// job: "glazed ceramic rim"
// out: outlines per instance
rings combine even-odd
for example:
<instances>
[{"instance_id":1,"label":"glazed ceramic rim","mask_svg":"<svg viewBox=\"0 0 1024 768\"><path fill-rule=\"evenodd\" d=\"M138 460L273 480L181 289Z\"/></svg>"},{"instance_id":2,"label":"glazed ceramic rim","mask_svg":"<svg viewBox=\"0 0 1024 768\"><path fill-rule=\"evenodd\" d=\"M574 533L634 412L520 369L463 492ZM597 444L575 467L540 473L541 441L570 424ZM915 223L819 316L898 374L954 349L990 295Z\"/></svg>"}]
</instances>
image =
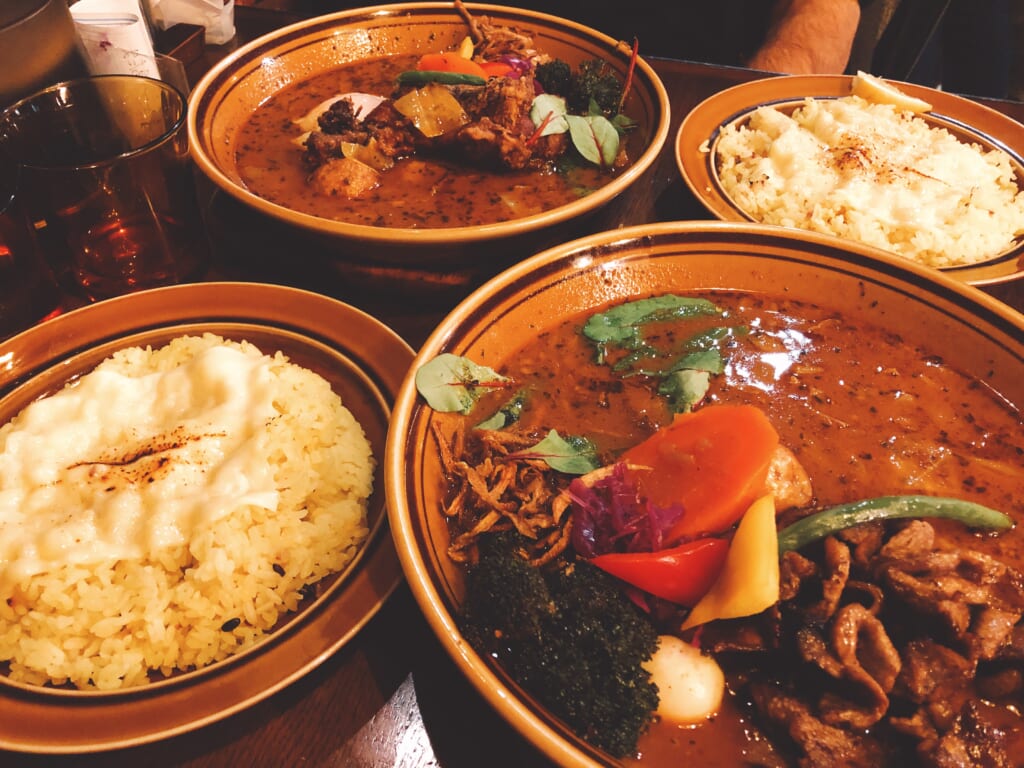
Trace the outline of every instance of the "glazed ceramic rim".
<instances>
[{"instance_id":1,"label":"glazed ceramic rim","mask_svg":"<svg viewBox=\"0 0 1024 768\"><path fill-rule=\"evenodd\" d=\"M747 119L752 112L763 106L797 106L803 98L837 98L850 95L853 75L783 75L744 82L722 90L706 98L685 116L677 131L675 145L676 166L689 189L707 210L720 220L759 223L739 207L719 183L717 170L714 165L715 149L721 130L727 126ZM1009 156L1024 191L1024 127L1011 118L985 105L957 95L910 83L890 80L900 91L931 103L934 109L922 117L931 124L944 128L957 135L974 137L982 146L1001 150ZM972 285L996 284L1024 276L1024 242L1019 237L1010 248L982 262L933 269ZM972 124L971 111L980 115L996 129L984 130ZM794 227L801 232L810 231Z\"/></svg>"},{"instance_id":2,"label":"glazed ceramic rim","mask_svg":"<svg viewBox=\"0 0 1024 768\"><path fill-rule=\"evenodd\" d=\"M219 105L208 103L220 86L238 80L235 70L254 58L285 43L365 17L393 17L398 20L420 14L432 14L443 11L457 12L451 3L423 2L371 6L338 12L301 21L269 33L239 48L212 68L191 91L187 122L190 151L197 165L219 188L239 201L278 220L320 233L358 240L416 245L468 243L515 236L546 228L593 212L616 197L632 184L655 162L668 137L671 117L668 95L659 77L642 57L637 59L633 82L642 75L651 91L652 105L661 116L653 128L650 142L639 157L620 175L588 196L542 213L494 224L446 228L391 228L348 223L303 213L271 202L241 187L219 168L204 148L202 124L206 114ZM603 33L572 21L540 12L499 5L466 3L465 8L479 14L502 16L569 30L590 41L603 44L611 54L627 55L620 42Z\"/></svg>"},{"instance_id":3,"label":"glazed ceramic rim","mask_svg":"<svg viewBox=\"0 0 1024 768\"><path fill-rule=\"evenodd\" d=\"M881 283L886 277L949 301L959 301L971 306L985 323L1007 337L1024 334L1024 316L989 295L943 273L874 248L827 235L748 222L697 221L647 224L594 234L546 250L511 267L482 285L450 312L420 348L396 399L387 441L385 474L389 519L399 558L412 592L436 637L467 679L504 720L559 765L595 768L609 763L607 755L577 738L561 733L519 697L514 684L477 653L461 635L448 603L433 581L421 548L427 544L419 538L408 506L410 490L406 457L406 437L426 406L419 403L414 378L416 369L442 351L464 326L471 326L483 307L503 303L539 274L548 288L557 276L572 269L587 269L594 260L585 254L608 251L609 257L596 256L596 260L613 265L619 255L615 247L625 243L656 243L659 237L706 238L717 244L765 239L809 244L815 252L795 254L798 261L814 267L823 258L833 265L842 253L851 257L849 272L863 277L873 273Z\"/></svg>"},{"instance_id":4,"label":"glazed ceramic rim","mask_svg":"<svg viewBox=\"0 0 1024 768\"><path fill-rule=\"evenodd\" d=\"M195 730L254 705L310 673L355 636L380 609L403 579L388 527L387 503L381 470L374 491L380 511L371 533L352 565L341 572L327 593L290 619L266 640L240 655L153 685L115 691L89 692L54 690L14 683L0 685L0 711L11 725L0 727L0 749L37 754L82 754L145 744ZM397 391L414 351L396 333L362 310L324 295L296 288L261 283L211 282L157 288L129 294L73 310L0 342L0 360L3 364L2 400L15 395L32 380L93 349L142 335L208 326L243 327L326 348L349 363L368 399L366 406L378 412L383 441ZM86 317L100 327L95 340L82 343L77 328ZM46 361L21 370L25 350ZM338 339L349 338L341 328L355 328L358 341L350 347ZM60 722L72 722L75 736L60 736ZM377 367L368 364L369 358L381 361Z\"/></svg>"}]
</instances>

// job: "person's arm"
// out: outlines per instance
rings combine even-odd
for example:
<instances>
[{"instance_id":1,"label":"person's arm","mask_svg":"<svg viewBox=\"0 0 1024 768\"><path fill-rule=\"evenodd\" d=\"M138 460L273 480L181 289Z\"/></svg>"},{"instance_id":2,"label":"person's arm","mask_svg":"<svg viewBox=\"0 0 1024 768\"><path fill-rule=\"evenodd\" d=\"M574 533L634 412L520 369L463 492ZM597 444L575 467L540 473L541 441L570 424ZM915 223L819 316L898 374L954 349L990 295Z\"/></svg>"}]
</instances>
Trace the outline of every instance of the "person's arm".
<instances>
[{"instance_id":1,"label":"person's arm","mask_svg":"<svg viewBox=\"0 0 1024 768\"><path fill-rule=\"evenodd\" d=\"M775 10L775 20L762 46L747 63L750 67L765 71L795 74L842 74L848 61L854 36L860 19L860 5L858 0L780 0Z\"/></svg>"}]
</instances>

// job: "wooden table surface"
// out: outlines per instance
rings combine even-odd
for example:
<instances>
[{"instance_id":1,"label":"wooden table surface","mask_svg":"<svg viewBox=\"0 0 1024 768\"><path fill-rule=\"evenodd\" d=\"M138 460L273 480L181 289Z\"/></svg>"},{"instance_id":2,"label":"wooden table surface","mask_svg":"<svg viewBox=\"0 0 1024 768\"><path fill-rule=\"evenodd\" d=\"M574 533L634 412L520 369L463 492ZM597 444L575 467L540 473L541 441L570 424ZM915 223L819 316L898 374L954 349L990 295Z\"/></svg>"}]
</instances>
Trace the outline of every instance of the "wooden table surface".
<instances>
[{"instance_id":1,"label":"wooden table surface","mask_svg":"<svg viewBox=\"0 0 1024 768\"><path fill-rule=\"evenodd\" d=\"M258 704L218 722L158 743L114 752L69 756L31 756L0 752L1 766L186 766L194 768L229 766L328 766L368 768L545 766L549 763L499 718L461 675L432 634L404 583L352 641L306 677ZM673 119L669 141L647 176L578 230L578 235L645 222L710 218L686 188L676 167L672 142L682 117L704 98L729 86L765 75L751 71L664 59L651 59L670 96ZM372 312L416 347L459 298L458 293L419 305L403 297L392 301L354 291L345 281L300 267L293 273L278 264L273 270L239 257L237 244L213 234L217 275L285 283L319 290ZM239 42L301 17L284 9L286 0L277 0L258 7L236 6L237 40L222 47L207 46L205 54L188 68L193 83L209 65L235 48ZM1024 280L984 290L1024 312ZM1024 103L985 101L1016 119L1024 121ZM216 216L223 201L214 200L207 217Z\"/></svg>"}]
</instances>

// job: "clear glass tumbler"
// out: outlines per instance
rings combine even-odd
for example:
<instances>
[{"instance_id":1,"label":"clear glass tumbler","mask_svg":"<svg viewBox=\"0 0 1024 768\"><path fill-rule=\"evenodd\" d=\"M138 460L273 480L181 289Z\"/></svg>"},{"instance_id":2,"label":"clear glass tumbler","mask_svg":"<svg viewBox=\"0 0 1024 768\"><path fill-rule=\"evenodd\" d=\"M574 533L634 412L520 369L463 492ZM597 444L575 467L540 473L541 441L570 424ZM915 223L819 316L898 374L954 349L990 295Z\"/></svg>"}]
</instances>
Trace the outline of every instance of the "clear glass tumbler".
<instances>
[{"instance_id":1,"label":"clear glass tumbler","mask_svg":"<svg viewBox=\"0 0 1024 768\"><path fill-rule=\"evenodd\" d=\"M147 288L188 281L199 276L208 259L208 243L199 210L185 124L187 103L179 90L160 80L128 75L105 75L60 83L19 101L0 114L0 144L21 166L27 211L41 231L51 265L61 281L92 301Z\"/></svg>"}]
</instances>

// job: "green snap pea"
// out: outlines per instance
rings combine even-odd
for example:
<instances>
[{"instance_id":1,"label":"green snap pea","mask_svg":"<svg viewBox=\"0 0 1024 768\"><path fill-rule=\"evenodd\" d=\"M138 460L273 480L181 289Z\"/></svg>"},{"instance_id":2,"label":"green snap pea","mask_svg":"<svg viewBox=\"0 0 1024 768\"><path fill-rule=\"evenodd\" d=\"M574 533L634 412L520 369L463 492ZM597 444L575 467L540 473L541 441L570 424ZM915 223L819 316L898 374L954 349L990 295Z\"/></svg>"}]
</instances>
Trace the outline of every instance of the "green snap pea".
<instances>
[{"instance_id":1,"label":"green snap pea","mask_svg":"<svg viewBox=\"0 0 1024 768\"><path fill-rule=\"evenodd\" d=\"M1008 515L979 504L959 499L921 495L879 497L835 506L810 515L788 526L779 532L778 545L780 554L790 550L798 550L810 543L847 528L876 520L915 518L942 518L958 521L971 528L994 530L1004 530L1012 527L1013 521Z\"/></svg>"},{"instance_id":2,"label":"green snap pea","mask_svg":"<svg viewBox=\"0 0 1024 768\"><path fill-rule=\"evenodd\" d=\"M423 85L433 82L445 85L486 85L486 79L477 75L463 73L426 70L411 70L400 73L397 79L400 84L413 85Z\"/></svg>"}]
</instances>

